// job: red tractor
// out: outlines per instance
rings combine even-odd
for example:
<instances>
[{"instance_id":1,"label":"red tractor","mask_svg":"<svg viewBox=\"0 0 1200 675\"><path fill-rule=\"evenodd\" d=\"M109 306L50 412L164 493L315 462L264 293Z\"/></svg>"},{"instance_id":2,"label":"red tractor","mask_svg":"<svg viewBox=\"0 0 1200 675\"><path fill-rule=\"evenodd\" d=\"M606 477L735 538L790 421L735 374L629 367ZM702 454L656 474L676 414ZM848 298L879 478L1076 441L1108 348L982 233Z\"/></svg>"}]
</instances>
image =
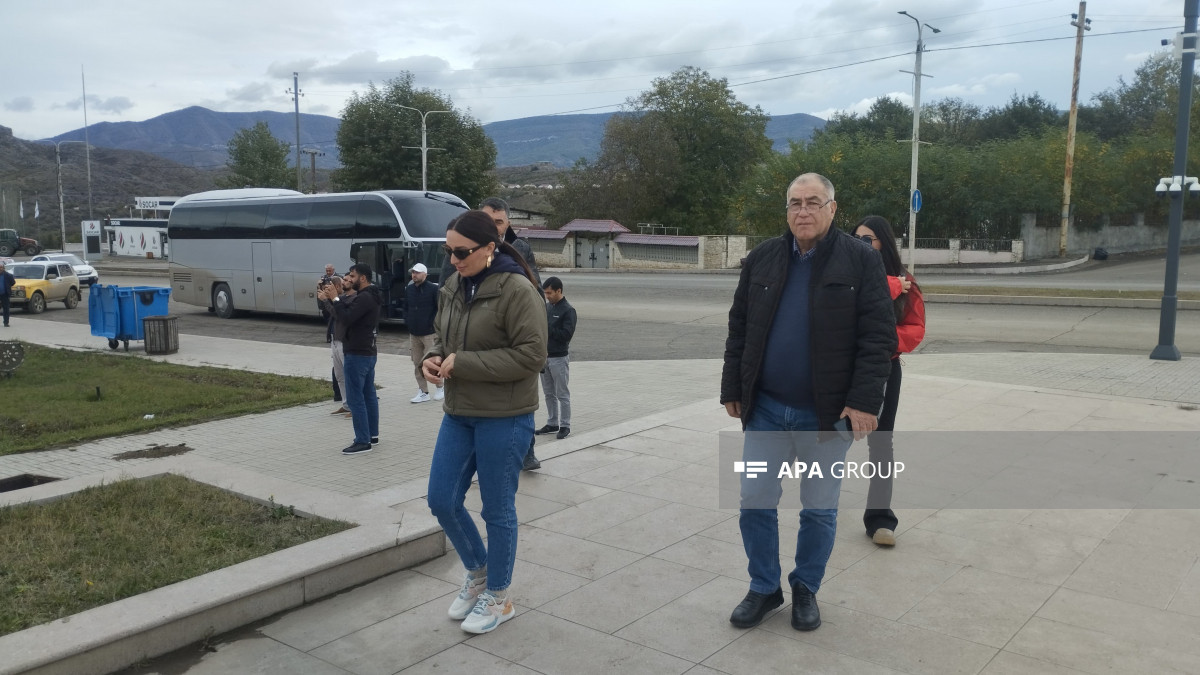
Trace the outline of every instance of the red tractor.
<instances>
[{"instance_id":1,"label":"red tractor","mask_svg":"<svg viewBox=\"0 0 1200 675\"><path fill-rule=\"evenodd\" d=\"M0 257L7 257L12 255L18 251L22 251L27 255L32 256L42 252L43 248L38 241L30 238L20 237L15 230L9 229L0 229Z\"/></svg>"}]
</instances>

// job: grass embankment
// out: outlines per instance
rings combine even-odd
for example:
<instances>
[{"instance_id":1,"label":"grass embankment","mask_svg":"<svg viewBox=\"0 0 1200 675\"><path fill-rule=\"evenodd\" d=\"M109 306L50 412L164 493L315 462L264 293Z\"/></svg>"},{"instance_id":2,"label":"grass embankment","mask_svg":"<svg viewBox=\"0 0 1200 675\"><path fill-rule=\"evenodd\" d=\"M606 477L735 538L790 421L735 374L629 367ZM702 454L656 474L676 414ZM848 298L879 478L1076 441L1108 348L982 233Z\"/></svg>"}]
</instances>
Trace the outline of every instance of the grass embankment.
<instances>
[{"instance_id":1,"label":"grass embankment","mask_svg":"<svg viewBox=\"0 0 1200 675\"><path fill-rule=\"evenodd\" d=\"M1125 290L1042 288L987 286L943 285L922 281L920 286L925 294L999 295L1012 296L1103 298L1162 299L1162 290ZM1177 293L1180 300L1200 300L1200 292L1192 291L1184 291Z\"/></svg>"},{"instance_id":2,"label":"grass embankment","mask_svg":"<svg viewBox=\"0 0 1200 675\"><path fill-rule=\"evenodd\" d=\"M26 360L8 379L0 380L4 404L0 408L0 455L43 449L108 437L270 410L319 401L330 396L328 384L312 379L207 367L191 367L108 353L59 350L25 343Z\"/></svg>"},{"instance_id":3,"label":"grass embankment","mask_svg":"<svg viewBox=\"0 0 1200 675\"><path fill-rule=\"evenodd\" d=\"M161 587L353 527L348 523L315 518L298 518L286 506L264 506L180 476L164 476L142 480L128 480L88 489L52 503L21 505L0 509L0 636Z\"/></svg>"}]
</instances>

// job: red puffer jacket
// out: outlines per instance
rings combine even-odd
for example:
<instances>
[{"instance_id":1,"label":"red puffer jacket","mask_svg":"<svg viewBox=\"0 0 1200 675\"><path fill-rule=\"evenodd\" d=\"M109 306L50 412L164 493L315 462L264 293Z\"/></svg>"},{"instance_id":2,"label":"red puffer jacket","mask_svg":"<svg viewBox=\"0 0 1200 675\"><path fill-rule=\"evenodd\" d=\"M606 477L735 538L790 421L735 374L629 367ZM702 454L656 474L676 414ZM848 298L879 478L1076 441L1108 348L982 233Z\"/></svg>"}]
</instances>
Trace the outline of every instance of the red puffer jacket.
<instances>
[{"instance_id":1,"label":"red puffer jacket","mask_svg":"<svg viewBox=\"0 0 1200 675\"><path fill-rule=\"evenodd\" d=\"M897 321L897 328L898 346L893 358L897 357L902 353L911 353L921 342L925 334L925 311L923 299L920 289L915 283L915 279L911 275L907 278L914 283L909 292L904 316ZM895 276L889 276L888 280L890 296L894 301L902 294L902 284L900 278Z\"/></svg>"}]
</instances>

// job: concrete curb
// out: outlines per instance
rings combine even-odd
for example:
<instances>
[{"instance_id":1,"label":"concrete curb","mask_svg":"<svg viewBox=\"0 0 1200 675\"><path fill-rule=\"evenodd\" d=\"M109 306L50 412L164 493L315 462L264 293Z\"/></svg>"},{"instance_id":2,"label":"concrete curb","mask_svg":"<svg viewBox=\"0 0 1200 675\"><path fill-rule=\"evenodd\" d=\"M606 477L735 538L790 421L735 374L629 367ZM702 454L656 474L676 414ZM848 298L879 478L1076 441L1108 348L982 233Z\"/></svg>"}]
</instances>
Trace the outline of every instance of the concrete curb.
<instances>
[{"instance_id":1,"label":"concrete curb","mask_svg":"<svg viewBox=\"0 0 1200 675\"><path fill-rule=\"evenodd\" d=\"M1123 298L1052 297L1008 295L984 295L927 293L922 296L926 302L934 303L1000 305L1051 306L1111 308L1161 309L1161 299ZM1179 300L1177 310L1200 310L1200 300Z\"/></svg>"},{"instance_id":2,"label":"concrete curb","mask_svg":"<svg viewBox=\"0 0 1200 675\"><path fill-rule=\"evenodd\" d=\"M928 266L922 266L917 269L921 276L934 275L999 275L1022 274L1041 272L1061 271L1081 265L1089 261L1089 256L1085 256L1076 260L1038 265L1019 265L999 267Z\"/></svg>"},{"instance_id":3,"label":"concrete curb","mask_svg":"<svg viewBox=\"0 0 1200 675\"><path fill-rule=\"evenodd\" d=\"M256 474L202 459L178 457L144 464L129 471L112 472L51 483L13 493L0 507L18 503L53 501L84 488L130 478L144 478L172 472L265 503L264 495L274 496L277 504L296 505L297 512L359 523L358 527L32 628L0 637L0 674L33 673L40 675L103 675L363 583L444 555L445 537L431 515L403 514L368 502Z\"/></svg>"}]
</instances>

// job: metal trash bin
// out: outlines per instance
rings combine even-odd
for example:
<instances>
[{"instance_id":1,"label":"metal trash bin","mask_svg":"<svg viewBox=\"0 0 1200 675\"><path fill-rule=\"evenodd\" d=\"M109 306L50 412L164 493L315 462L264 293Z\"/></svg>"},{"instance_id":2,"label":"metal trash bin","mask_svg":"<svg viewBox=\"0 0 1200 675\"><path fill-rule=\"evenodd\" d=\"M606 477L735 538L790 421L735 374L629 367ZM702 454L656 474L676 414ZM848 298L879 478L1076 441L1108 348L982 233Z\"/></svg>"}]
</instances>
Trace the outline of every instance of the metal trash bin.
<instances>
[{"instance_id":1,"label":"metal trash bin","mask_svg":"<svg viewBox=\"0 0 1200 675\"><path fill-rule=\"evenodd\" d=\"M179 348L177 320L177 316L152 316L143 318L143 327L145 348L146 354L172 354L177 352Z\"/></svg>"}]
</instances>

